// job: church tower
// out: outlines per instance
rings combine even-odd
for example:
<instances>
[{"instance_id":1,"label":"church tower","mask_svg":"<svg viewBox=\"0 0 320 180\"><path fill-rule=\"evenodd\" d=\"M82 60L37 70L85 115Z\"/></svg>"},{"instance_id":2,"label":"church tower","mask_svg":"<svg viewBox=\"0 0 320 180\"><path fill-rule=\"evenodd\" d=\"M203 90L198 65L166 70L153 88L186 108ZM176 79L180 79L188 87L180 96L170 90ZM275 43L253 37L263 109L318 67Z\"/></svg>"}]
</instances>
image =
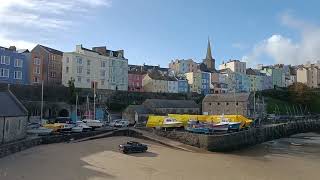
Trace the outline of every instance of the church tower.
<instances>
[{"instance_id":1,"label":"church tower","mask_svg":"<svg viewBox=\"0 0 320 180\"><path fill-rule=\"evenodd\" d=\"M206 58L203 60L203 64L205 64L208 70L213 71L215 71L215 59L212 57L211 46L209 38L208 39L207 51Z\"/></svg>"}]
</instances>

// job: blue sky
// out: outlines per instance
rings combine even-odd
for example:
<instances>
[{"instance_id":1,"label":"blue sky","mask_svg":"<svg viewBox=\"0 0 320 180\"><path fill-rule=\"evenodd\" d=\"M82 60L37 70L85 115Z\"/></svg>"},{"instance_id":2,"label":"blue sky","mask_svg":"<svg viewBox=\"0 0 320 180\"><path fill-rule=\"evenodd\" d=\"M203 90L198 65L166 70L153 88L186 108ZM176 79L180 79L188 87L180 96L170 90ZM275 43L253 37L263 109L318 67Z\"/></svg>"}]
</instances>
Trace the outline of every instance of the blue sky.
<instances>
[{"instance_id":1,"label":"blue sky","mask_svg":"<svg viewBox=\"0 0 320 180\"><path fill-rule=\"evenodd\" d=\"M76 44L81 44L88 48L105 45L111 50L124 49L130 64L159 64L166 67L171 60L177 58L193 58L200 62L205 56L208 35L213 45L213 54L217 61L216 65L229 59L240 59L248 62L249 66L253 66L258 63L269 64L273 63L298 64L310 61L320 60L320 30L319 26L320 13L318 9L320 1L278 0L227 0L221 1L203 0L73 0L67 2L63 0L11 0L0 5L0 46L7 46L15 44L20 48L29 48L39 43L64 51L73 51Z\"/></svg>"}]
</instances>

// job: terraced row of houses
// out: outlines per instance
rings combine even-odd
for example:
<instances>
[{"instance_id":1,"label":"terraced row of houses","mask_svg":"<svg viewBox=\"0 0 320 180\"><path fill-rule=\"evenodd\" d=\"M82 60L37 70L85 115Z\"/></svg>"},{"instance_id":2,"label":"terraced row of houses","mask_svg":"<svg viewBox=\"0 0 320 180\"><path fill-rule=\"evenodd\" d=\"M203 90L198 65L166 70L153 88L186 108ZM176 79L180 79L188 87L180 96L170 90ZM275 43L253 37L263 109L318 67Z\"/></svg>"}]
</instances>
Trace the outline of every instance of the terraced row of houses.
<instances>
[{"instance_id":1,"label":"terraced row of houses","mask_svg":"<svg viewBox=\"0 0 320 180\"><path fill-rule=\"evenodd\" d=\"M320 63L313 64L309 63L303 65L295 66L279 64L267 66L261 65L254 69L246 67L246 63L238 60L230 60L219 65L219 69L216 69L215 60L212 55L211 46L209 39L205 58L199 63L192 59L180 59L172 60L169 64L169 68L164 68L157 65L130 65L124 55L124 50L110 50L103 46L90 49L85 48L81 45L77 45L74 52L64 52L48 47L42 45L38 45L31 50L18 50L13 46L8 48L0 47L0 55L1 59L0 68L0 83L36 85L43 83L47 85L57 86L61 85L68 86L72 79L76 88L92 88L128 91L133 92L179 93L217 94L231 92L248 92L269 89L276 87L286 87L294 83L299 82L303 83L312 88L320 88Z\"/></svg>"}]
</instances>

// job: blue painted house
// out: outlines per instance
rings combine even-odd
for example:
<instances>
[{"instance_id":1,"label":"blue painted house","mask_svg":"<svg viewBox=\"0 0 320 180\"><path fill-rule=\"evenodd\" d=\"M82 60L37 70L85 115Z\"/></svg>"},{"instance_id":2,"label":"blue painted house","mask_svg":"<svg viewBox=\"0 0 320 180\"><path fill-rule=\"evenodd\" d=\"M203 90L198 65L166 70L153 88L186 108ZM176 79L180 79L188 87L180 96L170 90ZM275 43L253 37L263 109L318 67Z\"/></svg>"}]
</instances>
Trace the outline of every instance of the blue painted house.
<instances>
[{"instance_id":1,"label":"blue painted house","mask_svg":"<svg viewBox=\"0 0 320 180\"><path fill-rule=\"evenodd\" d=\"M188 93L189 92L189 88L188 81L185 79L178 79L178 93Z\"/></svg>"},{"instance_id":2,"label":"blue painted house","mask_svg":"<svg viewBox=\"0 0 320 180\"><path fill-rule=\"evenodd\" d=\"M29 65L27 53L21 53L17 52L15 47L13 45L9 48L0 47L0 83L17 84L29 84Z\"/></svg>"},{"instance_id":3,"label":"blue painted house","mask_svg":"<svg viewBox=\"0 0 320 180\"><path fill-rule=\"evenodd\" d=\"M206 95L210 93L210 87L211 79L210 81L211 74L208 72L201 72L201 93L205 95Z\"/></svg>"}]
</instances>

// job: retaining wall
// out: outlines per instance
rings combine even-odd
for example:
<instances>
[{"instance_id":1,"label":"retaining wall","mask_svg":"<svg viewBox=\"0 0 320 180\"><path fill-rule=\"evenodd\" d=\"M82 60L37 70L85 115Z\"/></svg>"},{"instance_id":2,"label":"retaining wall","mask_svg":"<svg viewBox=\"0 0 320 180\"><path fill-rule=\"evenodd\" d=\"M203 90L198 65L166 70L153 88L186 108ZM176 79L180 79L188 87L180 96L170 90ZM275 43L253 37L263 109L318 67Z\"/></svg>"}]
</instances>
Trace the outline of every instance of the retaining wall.
<instances>
[{"instance_id":1,"label":"retaining wall","mask_svg":"<svg viewBox=\"0 0 320 180\"><path fill-rule=\"evenodd\" d=\"M190 145L197 147L206 149L210 151L228 151L235 150L253 145L280 138L289 136L294 134L315 131L320 131L320 120L304 120L302 121L292 122L280 124L265 126L258 128L252 128L248 130L232 133L217 135L210 135L198 134L181 131L164 131L156 130L153 132L157 135L172 139Z\"/></svg>"}]
</instances>

